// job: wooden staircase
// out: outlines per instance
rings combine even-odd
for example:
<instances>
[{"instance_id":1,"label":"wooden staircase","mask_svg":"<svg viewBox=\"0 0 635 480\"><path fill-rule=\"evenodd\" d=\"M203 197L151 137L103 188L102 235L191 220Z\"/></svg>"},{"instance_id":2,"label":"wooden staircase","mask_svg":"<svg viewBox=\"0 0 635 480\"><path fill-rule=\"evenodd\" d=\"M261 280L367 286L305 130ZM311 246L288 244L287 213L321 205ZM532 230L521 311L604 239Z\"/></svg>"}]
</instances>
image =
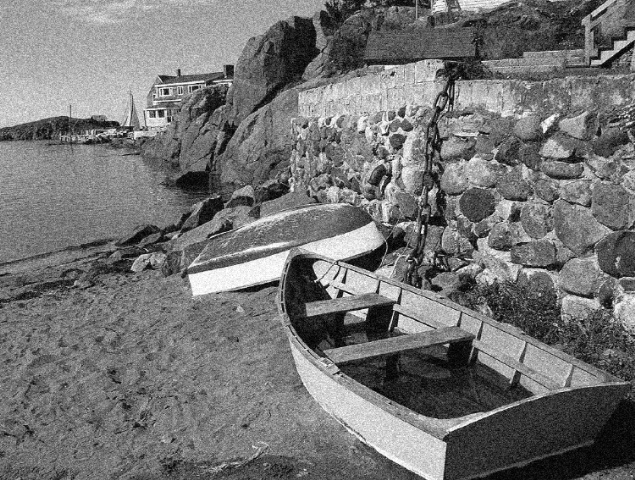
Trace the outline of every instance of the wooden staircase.
<instances>
[{"instance_id":1,"label":"wooden staircase","mask_svg":"<svg viewBox=\"0 0 635 480\"><path fill-rule=\"evenodd\" d=\"M635 27L627 27L625 30L625 36L621 38L612 38L612 44L611 48L605 49L600 47L596 56L590 57L590 66L595 67L600 67L608 64L626 51L629 47L635 43Z\"/></svg>"},{"instance_id":2,"label":"wooden staircase","mask_svg":"<svg viewBox=\"0 0 635 480\"><path fill-rule=\"evenodd\" d=\"M631 18L632 14L623 15L625 11L631 11L630 0L609 0L583 19L582 24L585 28L585 64L592 67L599 67L608 66L626 52L635 44L635 21ZM623 33L619 36L613 35L610 40L610 45L605 46L597 44L597 37L607 30L614 32L620 29ZM632 69L635 64L631 63Z\"/></svg>"}]
</instances>

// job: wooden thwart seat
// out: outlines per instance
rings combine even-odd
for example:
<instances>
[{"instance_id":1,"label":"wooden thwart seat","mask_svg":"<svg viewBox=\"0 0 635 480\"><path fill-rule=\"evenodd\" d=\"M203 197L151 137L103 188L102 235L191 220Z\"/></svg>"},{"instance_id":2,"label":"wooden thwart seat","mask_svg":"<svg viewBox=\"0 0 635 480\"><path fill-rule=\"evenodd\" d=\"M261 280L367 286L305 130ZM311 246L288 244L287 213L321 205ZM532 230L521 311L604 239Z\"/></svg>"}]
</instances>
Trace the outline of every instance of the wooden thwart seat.
<instances>
[{"instance_id":1,"label":"wooden thwart seat","mask_svg":"<svg viewBox=\"0 0 635 480\"><path fill-rule=\"evenodd\" d=\"M364 293L366 294L348 296L339 298L309 302L305 304L306 311L305 316L308 318L328 314L345 312L367 308L390 306L395 305L395 301L381 295L374 293Z\"/></svg>"},{"instance_id":2,"label":"wooden thwart seat","mask_svg":"<svg viewBox=\"0 0 635 480\"><path fill-rule=\"evenodd\" d=\"M382 339L360 344L325 350L324 353L328 358L336 364L342 364L357 360L374 358L411 350L449 343L466 342L473 340L473 335L457 327L446 327L441 329L425 332Z\"/></svg>"}]
</instances>

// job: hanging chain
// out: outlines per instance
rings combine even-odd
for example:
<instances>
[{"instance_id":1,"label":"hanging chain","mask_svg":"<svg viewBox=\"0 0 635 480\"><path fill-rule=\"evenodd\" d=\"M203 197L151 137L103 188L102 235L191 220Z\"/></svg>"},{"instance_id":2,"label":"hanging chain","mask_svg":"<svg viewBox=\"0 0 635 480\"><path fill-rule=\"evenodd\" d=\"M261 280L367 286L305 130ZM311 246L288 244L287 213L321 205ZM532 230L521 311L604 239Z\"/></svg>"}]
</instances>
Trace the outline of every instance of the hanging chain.
<instances>
[{"instance_id":1,"label":"hanging chain","mask_svg":"<svg viewBox=\"0 0 635 480\"><path fill-rule=\"evenodd\" d=\"M446 109L451 112L454 106L455 96L455 83L461 72L459 62L445 62L444 67L448 78L444 88L437 96L434 103L434 111L426 129L424 152L424 164L423 187L418 203L416 234L416 239L414 247L406 259L408 266L405 277L405 282L417 288L421 288L421 278L418 272L418 268L423 262L423 252L428 232L428 228L431 216L431 207L428 200L428 196L435 184L432 170L435 153L439 154L442 143L438 126L438 122Z\"/></svg>"}]
</instances>

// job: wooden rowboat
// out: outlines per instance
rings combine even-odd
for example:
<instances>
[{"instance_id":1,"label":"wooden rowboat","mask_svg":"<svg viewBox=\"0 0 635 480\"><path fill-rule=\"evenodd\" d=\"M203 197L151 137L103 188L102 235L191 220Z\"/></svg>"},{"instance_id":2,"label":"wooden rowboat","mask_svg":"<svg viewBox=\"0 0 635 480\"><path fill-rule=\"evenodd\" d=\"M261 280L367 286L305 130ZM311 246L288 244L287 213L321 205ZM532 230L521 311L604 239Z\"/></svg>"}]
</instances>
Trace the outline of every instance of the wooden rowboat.
<instances>
[{"instance_id":1,"label":"wooden rowboat","mask_svg":"<svg viewBox=\"0 0 635 480\"><path fill-rule=\"evenodd\" d=\"M187 269L188 276L194 296L203 294L241 289L279 280L287 257L291 249L299 246L316 253L328 255L332 258L350 260L373 252L384 244L384 239L369 214L362 210L348 204L312 204L277 213L260 219L237 229L211 237L203 250Z\"/></svg>"},{"instance_id":2,"label":"wooden rowboat","mask_svg":"<svg viewBox=\"0 0 635 480\"><path fill-rule=\"evenodd\" d=\"M454 303L434 293L422 291L353 266L296 249L289 255L279 286L279 308L298 373L308 391L325 410L362 441L395 462L427 479L462 479L478 477L591 444L629 388L629 384L523 334L519 330Z\"/></svg>"}]
</instances>

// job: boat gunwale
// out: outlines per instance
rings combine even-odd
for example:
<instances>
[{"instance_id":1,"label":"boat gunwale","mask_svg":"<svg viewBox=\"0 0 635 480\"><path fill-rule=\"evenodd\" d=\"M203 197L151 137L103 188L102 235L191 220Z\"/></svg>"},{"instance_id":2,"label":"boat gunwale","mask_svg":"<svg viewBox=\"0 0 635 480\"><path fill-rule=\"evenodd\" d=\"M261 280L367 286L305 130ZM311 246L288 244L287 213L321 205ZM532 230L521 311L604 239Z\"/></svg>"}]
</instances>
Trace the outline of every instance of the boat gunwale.
<instances>
[{"instance_id":1,"label":"boat gunwale","mask_svg":"<svg viewBox=\"0 0 635 480\"><path fill-rule=\"evenodd\" d=\"M624 381L608 373L591 366L543 343L523 333L519 330L443 298L439 298L433 293L420 290L392 279L386 278L342 261L337 261L296 247L289 254L280 281L277 301L281 320L292 348L309 360L312 365L331 378L344 388L351 390L359 396L407 423L441 440L446 440L448 436L469 425L521 405L571 391L599 388L609 386L630 386L629 382ZM568 386L533 394L527 398L512 402L488 411L475 413L449 419L440 419L421 414L403 405L393 401L348 376L326 357L321 356L304 342L297 332L284 306L286 277L293 260L299 256L322 260L337 266L351 269L356 272L405 289L413 293L421 294L430 300L438 301L442 304L473 316L496 328L500 327L505 332L557 356L575 366L580 367L597 378L597 382L590 385Z\"/></svg>"}]
</instances>

